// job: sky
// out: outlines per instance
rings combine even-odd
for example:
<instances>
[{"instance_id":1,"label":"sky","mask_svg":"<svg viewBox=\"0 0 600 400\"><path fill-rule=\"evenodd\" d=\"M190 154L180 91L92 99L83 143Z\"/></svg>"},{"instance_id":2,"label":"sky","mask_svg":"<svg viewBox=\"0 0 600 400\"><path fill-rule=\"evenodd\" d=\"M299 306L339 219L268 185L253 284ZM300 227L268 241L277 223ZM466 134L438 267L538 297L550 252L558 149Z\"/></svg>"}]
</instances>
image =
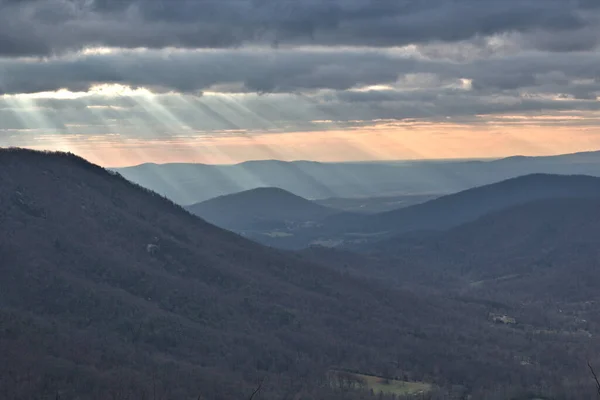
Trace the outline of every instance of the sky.
<instances>
[{"instance_id":1,"label":"sky","mask_svg":"<svg viewBox=\"0 0 600 400\"><path fill-rule=\"evenodd\" d=\"M517 154L542 155L600 149L600 0L0 0L0 145L70 151L102 165L114 167L150 162L232 163L256 159L338 161L440 158L499 157Z\"/></svg>"}]
</instances>

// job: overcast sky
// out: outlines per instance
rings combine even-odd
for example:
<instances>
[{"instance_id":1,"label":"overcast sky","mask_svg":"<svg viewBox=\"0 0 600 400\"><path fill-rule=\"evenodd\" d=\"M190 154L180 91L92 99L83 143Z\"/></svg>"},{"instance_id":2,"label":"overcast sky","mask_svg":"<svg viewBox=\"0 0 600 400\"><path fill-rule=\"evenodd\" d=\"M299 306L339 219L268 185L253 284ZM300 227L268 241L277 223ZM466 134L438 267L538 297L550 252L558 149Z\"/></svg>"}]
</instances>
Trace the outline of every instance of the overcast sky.
<instances>
[{"instance_id":1,"label":"overcast sky","mask_svg":"<svg viewBox=\"0 0 600 400\"><path fill-rule=\"evenodd\" d=\"M22 146L73 151L104 165L129 165L147 161L235 162L263 158L333 160L481 157L520 154L549 154L600 148L600 0L113 0L0 0L0 146Z\"/></svg>"}]
</instances>

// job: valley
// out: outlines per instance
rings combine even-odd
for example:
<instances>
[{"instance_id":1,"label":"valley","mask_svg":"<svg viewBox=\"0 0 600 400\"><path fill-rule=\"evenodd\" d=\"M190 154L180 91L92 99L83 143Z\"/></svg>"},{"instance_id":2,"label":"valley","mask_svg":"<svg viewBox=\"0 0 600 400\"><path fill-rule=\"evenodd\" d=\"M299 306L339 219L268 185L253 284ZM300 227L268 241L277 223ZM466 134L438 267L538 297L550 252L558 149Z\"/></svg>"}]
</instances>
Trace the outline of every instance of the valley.
<instances>
[{"instance_id":1,"label":"valley","mask_svg":"<svg viewBox=\"0 0 600 400\"><path fill-rule=\"evenodd\" d=\"M600 316L596 310L598 275L596 232L600 216L596 177L536 175L471 190L397 210L412 215L452 215L451 222L440 221L443 227L427 234L400 235L350 248L345 244L336 248L315 246L299 251L270 249L204 221L163 197L71 154L12 149L0 151L1 211L0 342L5 359L0 365L2 390L16 400L60 394L60 398L142 398L155 390L159 399L198 397L216 399L248 396L263 379L260 397L267 399L298 396L306 398L349 399L371 397L449 399L458 395L489 399L524 396L577 399L593 393L594 386L585 369L587 362L600 366L600 347L594 339L600 332ZM280 199L263 208L263 192L247 192L239 217L224 215L234 223L243 223L244 210L268 216L322 218L320 231L327 232L326 220L345 215L282 191L273 191ZM334 371L351 371L350 385L328 377ZM468 213L447 213L459 203L467 205ZM379 215L352 214L351 219L382 219ZM429 211L408 211L415 206Z\"/></svg>"},{"instance_id":2,"label":"valley","mask_svg":"<svg viewBox=\"0 0 600 400\"><path fill-rule=\"evenodd\" d=\"M0 400L600 400L600 0L0 0Z\"/></svg>"},{"instance_id":3,"label":"valley","mask_svg":"<svg viewBox=\"0 0 600 400\"><path fill-rule=\"evenodd\" d=\"M516 205L541 199L566 198L595 198L600 196L600 178L582 175L531 174L435 198L424 202L379 213L357 213L341 211L319 205L280 189L259 189L226 196L188 207L191 212L219 226L236 232L264 244L275 247L298 250L314 245L345 248L355 250L377 243L394 242L394 237L403 236L407 238L434 235L439 232L473 221L489 213Z\"/></svg>"}]
</instances>

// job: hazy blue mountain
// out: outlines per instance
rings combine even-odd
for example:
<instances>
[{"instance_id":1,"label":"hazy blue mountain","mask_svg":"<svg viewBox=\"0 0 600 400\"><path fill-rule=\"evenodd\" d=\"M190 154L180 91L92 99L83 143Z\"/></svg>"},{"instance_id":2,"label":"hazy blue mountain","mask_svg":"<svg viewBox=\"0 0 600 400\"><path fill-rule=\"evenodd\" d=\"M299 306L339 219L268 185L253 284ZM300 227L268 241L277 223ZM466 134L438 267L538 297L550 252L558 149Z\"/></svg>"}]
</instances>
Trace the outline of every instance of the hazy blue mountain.
<instances>
[{"instance_id":1,"label":"hazy blue mountain","mask_svg":"<svg viewBox=\"0 0 600 400\"><path fill-rule=\"evenodd\" d=\"M347 163L323 163L303 161L285 162L272 160L247 162L233 165L175 164L144 164L132 167L115 169L126 178L160 193L180 204L189 205L222 195L229 194L260 187L278 187L308 199L323 199L333 197L375 197L414 194L450 193L523 175L536 173L600 175L600 152L587 152L546 157L527 157L519 156L496 160L478 160Z\"/></svg>"},{"instance_id":2,"label":"hazy blue mountain","mask_svg":"<svg viewBox=\"0 0 600 400\"><path fill-rule=\"evenodd\" d=\"M475 219L490 212L515 205L539 199L566 197L600 197L600 178L582 175L566 175L532 174L506 180L498 183L477 187L442 197L409 207L378 214L366 218L360 223L362 231L373 232L405 232L423 230L443 230Z\"/></svg>"},{"instance_id":3,"label":"hazy blue mountain","mask_svg":"<svg viewBox=\"0 0 600 400\"><path fill-rule=\"evenodd\" d=\"M188 205L207 200L218 196L235 193L260 187L278 187L308 199L336 197L370 196L382 193L394 192L400 179L402 189L414 192L420 192L426 189L428 185L414 178L398 178L399 169L396 165L361 163L322 163L301 161L297 162L287 162L268 160L247 162L234 165L170 164L148 164L116 170L128 179L158 192L181 204Z\"/></svg>"},{"instance_id":4,"label":"hazy blue mountain","mask_svg":"<svg viewBox=\"0 0 600 400\"><path fill-rule=\"evenodd\" d=\"M295 225L319 221L326 216L336 213L337 211L315 203L279 188L258 188L229 195L225 195L186 207L192 213L216 225L227 229L239 231L254 230L267 232L279 229L293 229Z\"/></svg>"},{"instance_id":5,"label":"hazy blue mountain","mask_svg":"<svg viewBox=\"0 0 600 400\"><path fill-rule=\"evenodd\" d=\"M335 214L324 219L321 228L312 232L312 236L306 232L304 238L309 238L309 243L296 243L297 247L304 247L310 244L321 243L333 245L358 246L402 234L419 234L423 232L444 230L476 219L488 213L520 204L541 199L573 197L600 197L600 178L581 175L566 175L532 174L488 185L481 186L431 200L424 203L383 213L368 215Z\"/></svg>"}]
</instances>

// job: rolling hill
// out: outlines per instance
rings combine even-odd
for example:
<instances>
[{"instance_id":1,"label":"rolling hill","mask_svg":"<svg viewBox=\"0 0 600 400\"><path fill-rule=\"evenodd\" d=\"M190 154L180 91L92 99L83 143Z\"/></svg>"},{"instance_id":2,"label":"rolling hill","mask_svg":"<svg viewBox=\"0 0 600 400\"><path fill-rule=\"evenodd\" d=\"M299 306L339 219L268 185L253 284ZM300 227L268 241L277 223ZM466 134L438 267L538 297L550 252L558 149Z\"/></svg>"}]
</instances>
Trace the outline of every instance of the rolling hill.
<instances>
[{"instance_id":1,"label":"rolling hill","mask_svg":"<svg viewBox=\"0 0 600 400\"><path fill-rule=\"evenodd\" d=\"M187 399L192 398L219 399L246 398L262 380L261 399L290 398L365 398L370 392L336 391L325 376L333 368L434 384L443 396L458 387L478 398L491 398L496 393L554 392L543 383L569 378L564 390L573 399L591 387L577 369L591 349L578 342L566 348L553 338L540 338L533 345L524 332L508 332L488 324L486 307L424 293L390 290L368 280L356 278L304 260L300 256L269 249L200 220L168 200L71 154L52 154L14 149L0 151L0 349L0 388L3 397L18 400L37 398L81 399ZM519 363L524 356L545 367L527 368Z\"/></svg>"},{"instance_id":2,"label":"rolling hill","mask_svg":"<svg viewBox=\"0 0 600 400\"><path fill-rule=\"evenodd\" d=\"M503 301L555 303L559 304L596 301L600 299L596 289L600 284L600 197L565 197L532 201L489 213L473 221L423 237L397 237L364 246L361 254L353 254L342 250L313 248L304 252L309 259L334 265L338 261L354 274L369 276L396 286L424 285L444 290L456 291Z\"/></svg>"},{"instance_id":3,"label":"rolling hill","mask_svg":"<svg viewBox=\"0 0 600 400\"><path fill-rule=\"evenodd\" d=\"M474 292L484 291L489 295L493 290L497 295L510 296L526 301L542 301L562 303L600 301L597 289L600 283L600 198L562 198L536 201L516 206L489 214L475 221L450 230L436 237L423 241L416 246L410 244L407 248L418 248L418 256L413 250L411 260L420 259L421 268L438 268L457 277ZM390 245L388 251L397 252L399 248L396 243L394 251Z\"/></svg>"},{"instance_id":4,"label":"rolling hill","mask_svg":"<svg viewBox=\"0 0 600 400\"><path fill-rule=\"evenodd\" d=\"M600 178L585 176L551 175L546 174L532 174L443 196L427 202L404 208L374 215L358 216L335 215L323 221L326 228L322 230L327 235L347 245L378 241L396 235L414 232L445 230L476 219L488 213L531 201L543 199L573 197L587 197L600 198Z\"/></svg>"},{"instance_id":5,"label":"rolling hill","mask_svg":"<svg viewBox=\"0 0 600 400\"><path fill-rule=\"evenodd\" d=\"M277 229L286 229L289 225L306 223L319 220L337 211L317 204L279 188L258 188L234 194L222 196L186 207L187 210L211 223L224 228L236 231L254 230L265 231Z\"/></svg>"}]
</instances>

